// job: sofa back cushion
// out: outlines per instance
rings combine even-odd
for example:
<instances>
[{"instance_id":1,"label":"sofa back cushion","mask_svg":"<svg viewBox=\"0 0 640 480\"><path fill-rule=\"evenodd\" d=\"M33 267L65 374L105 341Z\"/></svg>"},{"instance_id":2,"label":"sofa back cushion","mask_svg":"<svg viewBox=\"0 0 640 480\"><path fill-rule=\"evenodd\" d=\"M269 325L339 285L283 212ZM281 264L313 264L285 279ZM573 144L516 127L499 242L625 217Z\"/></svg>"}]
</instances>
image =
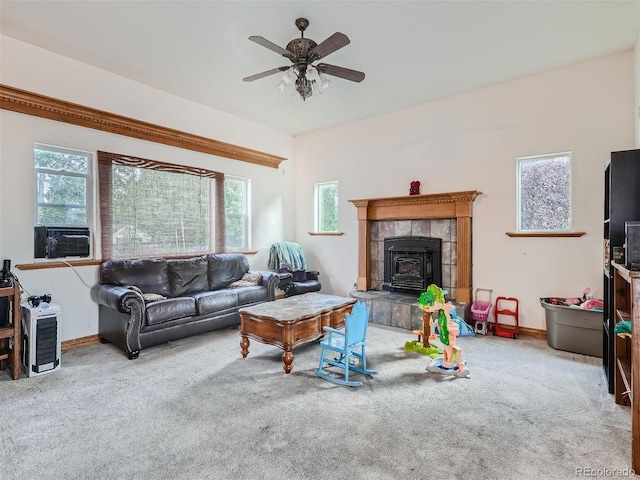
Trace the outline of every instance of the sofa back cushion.
<instances>
[{"instance_id":1,"label":"sofa back cushion","mask_svg":"<svg viewBox=\"0 0 640 480\"><path fill-rule=\"evenodd\" d=\"M167 261L161 258L147 258L130 260L125 259L119 260L108 260L102 263L100 270L100 283L114 284L122 286L135 286L145 293L155 293L166 297L170 295L170 288Z\"/></svg>"},{"instance_id":2,"label":"sofa back cushion","mask_svg":"<svg viewBox=\"0 0 640 480\"><path fill-rule=\"evenodd\" d=\"M247 259L243 254L235 253L228 253L226 254L212 254L208 255L208 278L210 290L215 290L227 287L231 283L241 279L244 274L249 270L249 263Z\"/></svg>"},{"instance_id":3,"label":"sofa back cushion","mask_svg":"<svg viewBox=\"0 0 640 480\"><path fill-rule=\"evenodd\" d=\"M180 297L192 293L197 293L209 290L208 275L208 263L207 256L184 259L172 259L168 260L169 274L171 294L172 297Z\"/></svg>"}]
</instances>

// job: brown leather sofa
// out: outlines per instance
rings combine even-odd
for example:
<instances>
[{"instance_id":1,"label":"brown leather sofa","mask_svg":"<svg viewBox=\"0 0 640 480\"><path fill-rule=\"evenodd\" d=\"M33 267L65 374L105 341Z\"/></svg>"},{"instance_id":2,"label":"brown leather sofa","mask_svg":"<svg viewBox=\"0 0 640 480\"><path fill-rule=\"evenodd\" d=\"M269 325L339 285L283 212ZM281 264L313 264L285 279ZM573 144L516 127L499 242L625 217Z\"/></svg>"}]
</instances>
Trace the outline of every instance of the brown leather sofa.
<instances>
[{"instance_id":1,"label":"brown leather sofa","mask_svg":"<svg viewBox=\"0 0 640 480\"><path fill-rule=\"evenodd\" d=\"M266 271L254 272L250 270L247 258L241 254L210 254L186 259L149 258L132 260L110 260L103 262L100 268L100 284L92 288L92 296L99 306L99 334L101 341L113 343L125 351L129 359L136 359L142 349L179 339L240 324L239 308L275 300L275 289L280 279L276 273Z\"/></svg>"}]
</instances>

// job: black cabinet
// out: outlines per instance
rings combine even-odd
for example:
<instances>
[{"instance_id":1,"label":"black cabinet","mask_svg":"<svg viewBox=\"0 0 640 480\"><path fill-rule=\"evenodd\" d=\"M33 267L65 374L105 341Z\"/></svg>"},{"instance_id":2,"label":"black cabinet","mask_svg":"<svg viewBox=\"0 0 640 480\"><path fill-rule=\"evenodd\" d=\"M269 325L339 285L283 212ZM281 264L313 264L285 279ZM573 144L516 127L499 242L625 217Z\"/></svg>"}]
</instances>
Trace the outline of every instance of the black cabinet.
<instances>
[{"instance_id":1,"label":"black cabinet","mask_svg":"<svg viewBox=\"0 0 640 480\"><path fill-rule=\"evenodd\" d=\"M640 221L640 150L630 150L624 151L612 152L609 160L605 166L604 177L604 237L603 248L604 252L603 297L604 302L603 323L603 366L608 382L608 393L614 393L615 366L616 362L614 348L615 340L614 329L616 318L614 303L615 292L614 287L613 251L614 247L623 247L625 242L625 221Z\"/></svg>"}]
</instances>

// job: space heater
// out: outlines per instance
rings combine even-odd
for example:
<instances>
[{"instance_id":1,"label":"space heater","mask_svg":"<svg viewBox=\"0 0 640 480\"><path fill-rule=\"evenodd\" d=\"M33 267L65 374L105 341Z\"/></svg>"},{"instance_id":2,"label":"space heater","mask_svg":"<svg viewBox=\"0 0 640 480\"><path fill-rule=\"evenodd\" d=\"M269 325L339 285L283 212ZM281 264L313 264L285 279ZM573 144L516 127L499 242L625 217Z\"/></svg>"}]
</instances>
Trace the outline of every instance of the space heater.
<instances>
[{"instance_id":1,"label":"space heater","mask_svg":"<svg viewBox=\"0 0 640 480\"><path fill-rule=\"evenodd\" d=\"M61 310L59 306L53 303L39 302L34 306L33 302L22 302L21 307L22 337L22 367L26 375L30 377L52 372L60 368L61 360Z\"/></svg>"}]
</instances>

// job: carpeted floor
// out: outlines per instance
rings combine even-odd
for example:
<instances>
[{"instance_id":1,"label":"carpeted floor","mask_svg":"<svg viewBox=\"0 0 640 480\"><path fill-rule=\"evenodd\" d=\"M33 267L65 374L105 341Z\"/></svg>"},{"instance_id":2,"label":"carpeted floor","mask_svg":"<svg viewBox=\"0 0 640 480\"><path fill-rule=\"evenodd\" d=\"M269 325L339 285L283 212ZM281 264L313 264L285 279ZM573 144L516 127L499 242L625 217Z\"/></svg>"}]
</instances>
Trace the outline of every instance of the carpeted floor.
<instances>
[{"instance_id":1,"label":"carpeted floor","mask_svg":"<svg viewBox=\"0 0 640 480\"><path fill-rule=\"evenodd\" d=\"M294 350L293 372L285 376L279 349L252 341L247 359L241 358L238 329L219 331L142 351L138 360L130 361L115 346L99 344L63 353L61 370L42 376L11 381L7 372L0 372L0 478L7 480L46 479L416 479L570 479L592 472L625 474L630 468L630 408L618 406L607 392L600 359L553 350L543 341L525 337L514 340L489 336L459 338L472 378L444 377L425 371L429 358L402 350L405 341L415 339L408 331L371 324L368 334L368 365L380 371L376 377L364 377L364 385L358 388L340 387L314 376L321 348L315 343Z\"/></svg>"}]
</instances>

